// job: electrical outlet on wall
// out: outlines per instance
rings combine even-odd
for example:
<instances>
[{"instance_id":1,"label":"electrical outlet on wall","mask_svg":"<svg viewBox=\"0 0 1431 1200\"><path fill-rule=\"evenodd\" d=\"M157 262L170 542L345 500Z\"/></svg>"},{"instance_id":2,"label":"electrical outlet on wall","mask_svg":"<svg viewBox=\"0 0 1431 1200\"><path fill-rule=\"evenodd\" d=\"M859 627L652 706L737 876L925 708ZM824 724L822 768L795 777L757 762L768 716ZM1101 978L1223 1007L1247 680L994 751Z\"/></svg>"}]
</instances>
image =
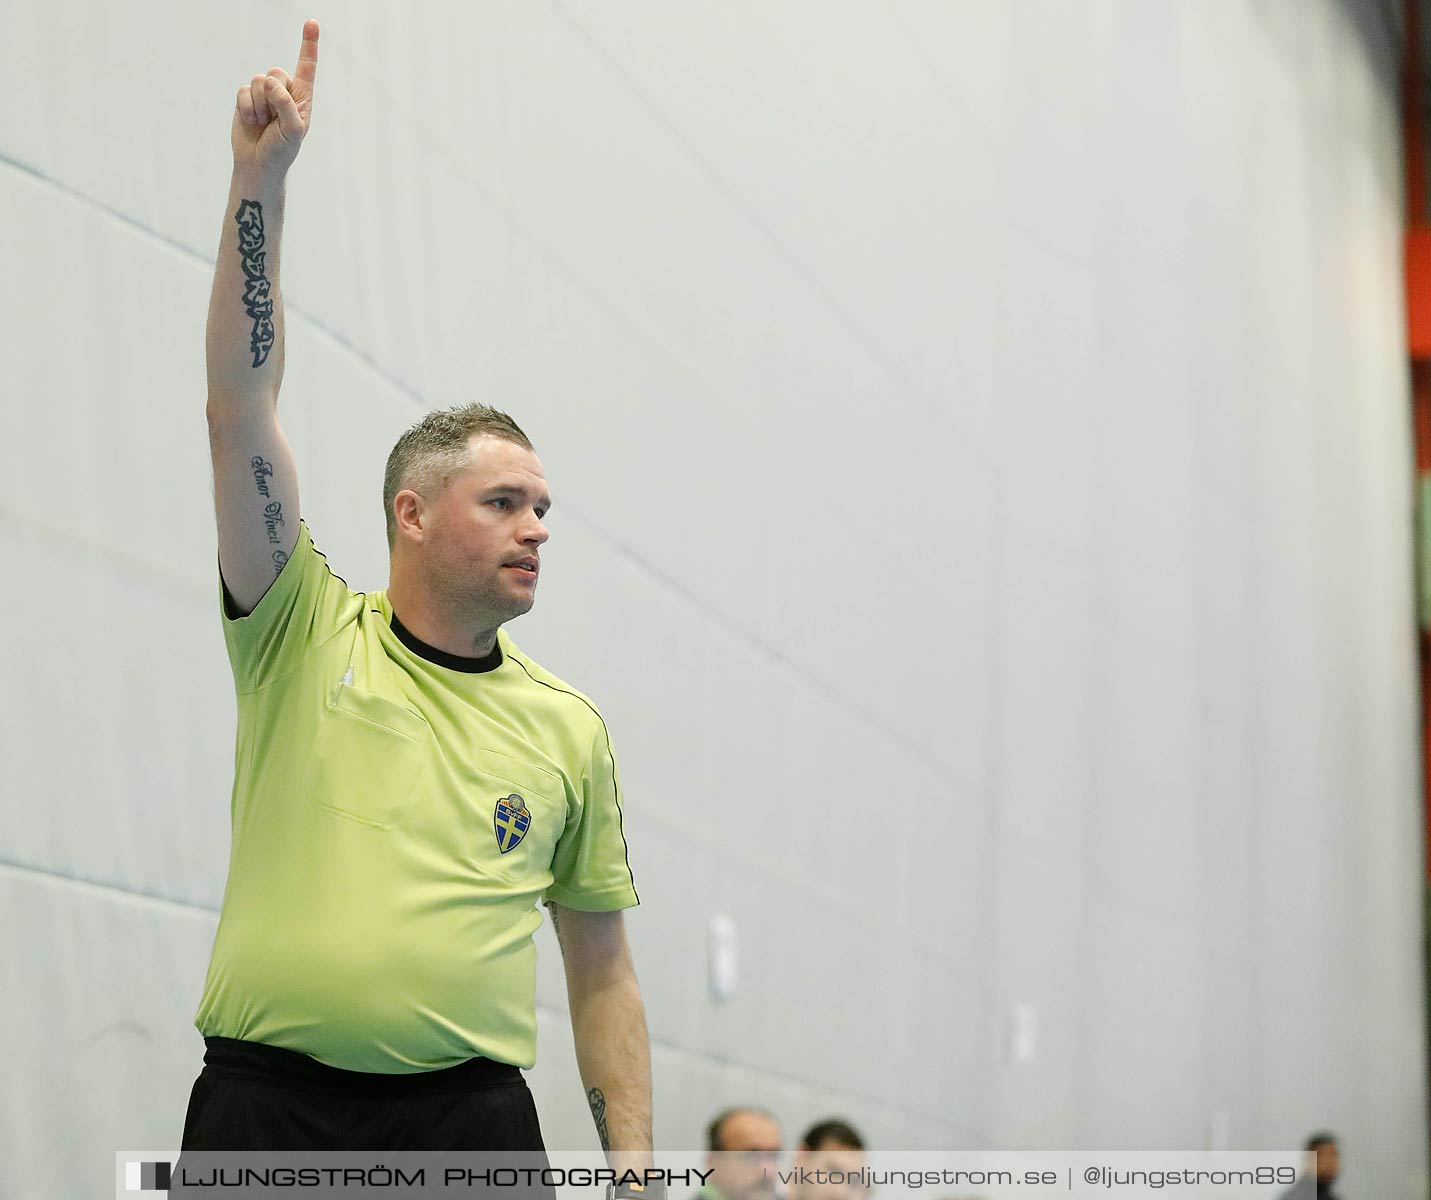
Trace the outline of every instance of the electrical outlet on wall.
<instances>
[{"instance_id":1,"label":"electrical outlet on wall","mask_svg":"<svg viewBox=\"0 0 1431 1200\"><path fill-rule=\"evenodd\" d=\"M1027 1003L1020 1003L1013 1006L1010 1015L1009 1059L1013 1064L1024 1065L1034 1061L1036 1052L1037 1018L1035 1006Z\"/></svg>"},{"instance_id":2,"label":"electrical outlet on wall","mask_svg":"<svg viewBox=\"0 0 1431 1200\"><path fill-rule=\"evenodd\" d=\"M738 982L738 950L736 925L732 918L723 914L717 914L711 917L709 925L709 973L711 993L716 1000L725 1000L733 994Z\"/></svg>"}]
</instances>

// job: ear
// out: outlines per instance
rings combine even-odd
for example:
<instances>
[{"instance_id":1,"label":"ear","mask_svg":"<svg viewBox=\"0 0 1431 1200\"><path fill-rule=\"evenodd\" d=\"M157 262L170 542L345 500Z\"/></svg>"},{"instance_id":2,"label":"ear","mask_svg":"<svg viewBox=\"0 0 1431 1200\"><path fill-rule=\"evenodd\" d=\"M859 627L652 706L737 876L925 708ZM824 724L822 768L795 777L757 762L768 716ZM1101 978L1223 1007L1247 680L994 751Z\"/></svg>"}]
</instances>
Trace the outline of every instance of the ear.
<instances>
[{"instance_id":1,"label":"ear","mask_svg":"<svg viewBox=\"0 0 1431 1200\"><path fill-rule=\"evenodd\" d=\"M424 527L429 517L425 502L419 493L411 489L403 489L395 495L393 505L397 539L407 538L420 543L423 539L425 531Z\"/></svg>"}]
</instances>

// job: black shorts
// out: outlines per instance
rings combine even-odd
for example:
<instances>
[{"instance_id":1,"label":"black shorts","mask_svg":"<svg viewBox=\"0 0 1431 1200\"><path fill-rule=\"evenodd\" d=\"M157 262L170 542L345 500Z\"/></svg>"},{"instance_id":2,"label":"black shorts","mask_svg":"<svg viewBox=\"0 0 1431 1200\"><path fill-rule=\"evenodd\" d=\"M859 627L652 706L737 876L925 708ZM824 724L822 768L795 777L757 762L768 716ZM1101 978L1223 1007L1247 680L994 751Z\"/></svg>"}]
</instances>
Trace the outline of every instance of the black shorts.
<instances>
[{"instance_id":1,"label":"black shorts","mask_svg":"<svg viewBox=\"0 0 1431 1200\"><path fill-rule=\"evenodd\" d=\"M448 1068L410 1074L374 1074L331 1067L303 1054L274 1046L221 1037L207 1037L203 1068L191 1090L180 1150L413 1151L526 1151L539 1153L545 1166L544 1146L533 1099L518 1067L479 1058Z\"/></svg>"}]
</instances>

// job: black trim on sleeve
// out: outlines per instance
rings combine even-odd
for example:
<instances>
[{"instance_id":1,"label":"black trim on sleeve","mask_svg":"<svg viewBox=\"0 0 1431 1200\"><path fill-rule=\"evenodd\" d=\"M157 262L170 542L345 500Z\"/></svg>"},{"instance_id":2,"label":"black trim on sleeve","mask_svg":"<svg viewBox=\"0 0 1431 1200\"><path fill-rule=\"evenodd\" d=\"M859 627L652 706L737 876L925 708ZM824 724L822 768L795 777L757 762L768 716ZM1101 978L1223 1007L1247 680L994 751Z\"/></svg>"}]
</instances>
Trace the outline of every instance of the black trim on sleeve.
<instances>
[{"instance_id":1,"label":"black trim on sleeve","mask_svg":"<svg viewBox=\"0 0 1431 1200\"><path fill-rule=\"evenodd\" d=\"M548 688L561 694L569 695L580 701L596 716L601 725L606 743L607 752L612 768L613 796L618 814L618 828L623 844L623 854L633 893L639 906L640 898L635 886L633 873L629 863L629 848L624 831L624 811L620 799L620 788L616 778L616 766L608 729L601 714L589 700L573 691L557 687L533 676L519 658L513 659L532 682Z\"/></svg>"},{"instance_id":2,"label":"black trim on sleeve","mask_svg":"<svg viewBox=\"0 0 1431 1200\"><path fill-rule=\"evenodd\" d=\"M216 552L216 561L221 582L223 614L228 621L237 622L253 614L285 572L289 571L289 565L297 555L298 542L295 542L293 551L260 597L248 611L240 611L241 607L232 595L223 576L221 555ZM336 579L351 593L351 589L345 579L333 572L325 554L314 544L311 533L304 519L300 518L300 528L308 530L310 549L322 559L329 575ZM299 542L303 538L300 531Z\"/></svg>"}]
</instances>

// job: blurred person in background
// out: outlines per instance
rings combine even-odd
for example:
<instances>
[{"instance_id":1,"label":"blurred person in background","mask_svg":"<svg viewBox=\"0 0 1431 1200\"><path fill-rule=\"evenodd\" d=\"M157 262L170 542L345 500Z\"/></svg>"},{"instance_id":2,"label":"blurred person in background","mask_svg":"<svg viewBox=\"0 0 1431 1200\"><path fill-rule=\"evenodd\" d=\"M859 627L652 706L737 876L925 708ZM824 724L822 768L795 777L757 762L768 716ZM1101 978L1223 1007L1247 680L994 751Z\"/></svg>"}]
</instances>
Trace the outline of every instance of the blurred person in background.
<instances>
[{"instance_id":1,"label":"blurred person in background","mask_svg":"<svg viewBox=\"0 0 1431 1200\"><path fill-rule=\"evenodd\" d=\"M787 1190L787 1200L861 1200L869 1194L861 1174L865 1166L865 1146L863 1140L850 1124L837 1118L829 1118L812 1125L802 1137L793 1159L790 1184Z\"/></svg>"},{"instance_id":2,"label":"blurred person in background","mask_svg":"<svg viewBox=\"0 0 1431 1200\"><path fill-rule=\"evenodd\" d=\"M1315 1190L1316 1200L1340 1200L1332 1188L1340 1173L1339 1145L1334 1135L1329 1132L1318 1132L1306 1141L1305 1149L1314 1153L1316 1157L1315 1172Z\"/></svg>"},{"instance_id":3,"label":"blurred person in background","mask_svg":"<svg viewBox=\"0 0 1431 1200\"><path fill-rule=\"evenodd\" d=\"M701 1200L774 1200L777 1171L781 1149L781 1132L778 1122L766 1111L751 1106L726 1109L713 1119L707 1130L707 1167L711 1172L710 1180L694 1195Z\"/></svg>"},{"instance_id":4,"label":"blurred person in background","mask_svg":"<svg viewBox=\"0 0 1431 1200\"><path fill-rule=\"evenodd\" d=\"M1340 1172L1339 1145L1334 1134L1323 1131L1314 1134L1306 1140L1304 1149L1315 1155L1314 1173L1301 1175L1294 1186L1284 1194L1284 1200L1339 1200L1339 1196L1331 1189Z\"/></svg>"}]
</instances>

